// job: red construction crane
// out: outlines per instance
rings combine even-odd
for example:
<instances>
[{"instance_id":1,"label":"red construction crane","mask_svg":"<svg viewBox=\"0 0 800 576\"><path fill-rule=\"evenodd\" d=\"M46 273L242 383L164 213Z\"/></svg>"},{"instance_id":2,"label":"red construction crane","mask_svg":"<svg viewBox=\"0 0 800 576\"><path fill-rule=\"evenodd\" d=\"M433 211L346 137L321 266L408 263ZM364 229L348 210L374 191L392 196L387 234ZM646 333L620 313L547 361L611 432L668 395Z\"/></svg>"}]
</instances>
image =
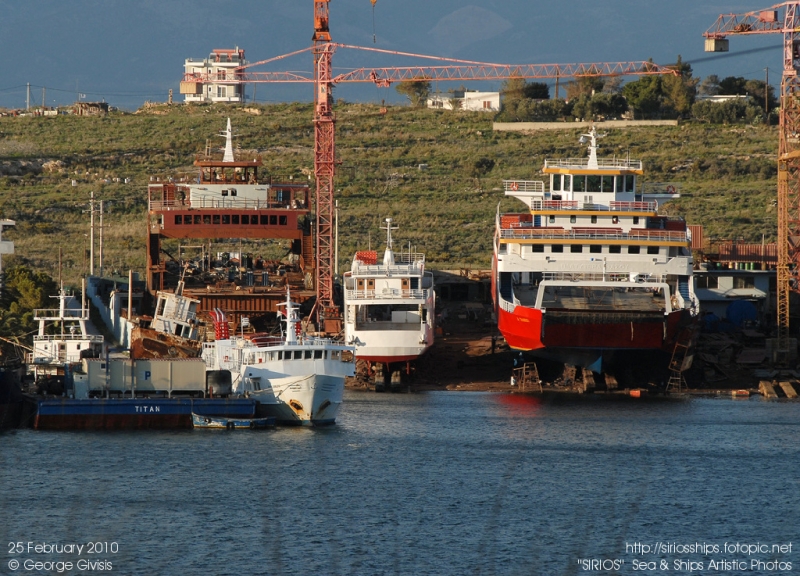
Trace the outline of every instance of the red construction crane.
<instances>
[{"instance_id":1,"label":"red construction crane","mask_svg":"<svg viewBox=\"0 0 800 576\"><path fill-rule=\"evenodd\" d=\"M317 269L317 301L315 306L321 330L328 332L338 332L340 314L333 301L334 240L333 233L334 218L335 134L335 118L332 95L333 87L340 83L370 82L382 87L398 82L440 80L488 80L568 78L631 75L679 75L675 68L644 61L608 63L506 65L460 60L332 43L329 27L329 0L314 0L314 19L315 29L312 47L237 68L235 73L236 83L290 83L305 82L314 83L315 89L314 125L315 129L314 156L314 169L316 181ZM338 47L448 62L448 65L402 67L362 68L333 77L332 56ZM314 53L313 78L294 72L250 72L250 68L293 56L310 50ZM183 80L188 83L213 82L216 78L200 74L186 74Z\"/></svg>"},{"instance_id":2,"label":"red construction crane","mask_svg":"<svg viewBox=\"0 0 800 576\"><path fill-rule=\"evenodd\" d=\"M781 85L779 150L778 155L778 216L777 319L778 335L776 361L784 363L790 360L796 350L796 343L789 340L789 295L792 290L797 291L797 265L800 261L800 101L800 80L797 75L800 68L800 2L785 2L766 9L740 14L721 15L713 26L705 32L705 50L709 52L728 52L728 35L766 34L783 33L784 62Z\"/></svg>"}]
</instances>

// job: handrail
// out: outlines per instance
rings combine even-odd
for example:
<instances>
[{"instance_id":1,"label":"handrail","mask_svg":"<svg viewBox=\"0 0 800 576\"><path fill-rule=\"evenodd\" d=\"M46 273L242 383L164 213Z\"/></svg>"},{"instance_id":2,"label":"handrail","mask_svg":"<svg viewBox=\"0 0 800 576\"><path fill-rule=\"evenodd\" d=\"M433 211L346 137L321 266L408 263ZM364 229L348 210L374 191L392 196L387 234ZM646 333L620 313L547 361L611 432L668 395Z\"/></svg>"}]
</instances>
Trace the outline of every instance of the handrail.
<instances>
[{"instance_id":1,"label":"handrail","mask_svg":"<svg viewBox=\"0 0 800 576\"><path fill-rule=\"evenodd\" d=\"M597 159L597 163L596 167L602 169L619 169L642 170L642 161L638 160L618 159ZM596 166L589 166L589 157L582 158L572 158L545 160L544 168L569 168L590 169Z\"/></svg>"},{"instance_id":2,"label":"handrail","mask_svg":"<svg viewBox=\"0 0 800 576\"><path fill-rule=\"evenodd\" d=\"M662 230L633 230L627 233L621 232L611 232L607 230L595 232L589 232L584 229L579 232L572 230L524 227L505 229L500 230L500 238L522 240L531 239L582 240L599 239L650 241L662 241L688 243L686 232Z\"/></svg>"},{"instance_id":3,"label":"handrail","mask_svg":"<svg viewBox=\"0 0 800 576\"><path fill-rule=\"evenodd\" d=\"M384 288L379 290L371 289L353 289L345 291L346 299L351 300L376 299L427 299L430 293L430 289L416 289L412 290L408 289Z\"/></svg>"}]
</instances>

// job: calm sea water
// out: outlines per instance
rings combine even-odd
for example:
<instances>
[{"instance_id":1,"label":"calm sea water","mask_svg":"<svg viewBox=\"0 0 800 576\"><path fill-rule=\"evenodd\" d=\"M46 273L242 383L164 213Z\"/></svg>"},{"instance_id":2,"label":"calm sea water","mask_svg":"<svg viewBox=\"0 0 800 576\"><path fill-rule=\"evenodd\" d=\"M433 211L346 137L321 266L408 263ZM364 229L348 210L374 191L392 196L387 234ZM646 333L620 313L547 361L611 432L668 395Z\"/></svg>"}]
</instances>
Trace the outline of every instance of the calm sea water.
<instances>
[{"instance_id":1,"label":"calm sea water","mask_svg":"<svg viewBox=\"0 0 800 576\"><path fill-rule=\"evenodd\" d=\"M101 574L78 559L111 562L111 573L164 575L323 574L493 575L498 574L787 574L800 572L800 403L753 400L699 399L650 402L599 400L547 402L509 395L449 392L402 395L348 392L337 426L326 429L283 428L264 432L205 431L108 433L18 431L0 436L0 574L53 574L58 569L10 570L11 561L72 561L71 574ZM53 545L101 543L99 554L28 551L28 543ZM724 544L767 544L769 551L725 553ZM746 561L748 570L710 570L711 561ZM792 570L751 567L750 561L791 562ZM679 549L688 544L717 545L720 551ZM661 542L660 553L643 554L637 543L655 547ZM108 551L102 543L116 543L116 552ZM771 548L792 543L791 552ZM22 554L9 543L23 542ZM706 563L683 566L681 560Z\"/></svg>"}]
</instances>

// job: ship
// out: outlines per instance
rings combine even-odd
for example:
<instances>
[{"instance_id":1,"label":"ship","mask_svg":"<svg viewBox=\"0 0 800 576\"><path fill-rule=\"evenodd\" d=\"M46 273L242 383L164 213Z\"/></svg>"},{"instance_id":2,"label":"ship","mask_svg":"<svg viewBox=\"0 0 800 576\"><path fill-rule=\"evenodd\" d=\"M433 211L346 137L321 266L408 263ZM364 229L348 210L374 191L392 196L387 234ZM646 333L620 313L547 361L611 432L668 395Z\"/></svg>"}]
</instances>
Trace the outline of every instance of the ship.
<instances>
[{"instance_id":1,"label":"ship","mask_svg":"<svg viewBox=\"0 0 800 576\"><path fill-rule=\"evenodd\" d=\"M199 322L197 316L197 307L201 301L183 295L184 283L180 280L174 292L159 291L154 315L151 321L140 317L132 329L130 351L131 358L137 359L152 358L186 358L199 357L201 350L201 343L198 332Z\"/></svg>"},{"instance_id":2,"label":"ship","mask_svg":"<svg viewBox=\"0 0 800 576\"><path fill-rule=\"evenodd\" d=\"M503 180L504 193L524 203L524 212L501 213L498 205L493 245L492 293L499 331L511 348L600 373L616 353L649 350L671 353L685 331L697 321L700 303L694 292L691 232L682 218L663 215L658 210L667 202L680 196L671 184L647 194L639 181L643 174L643 161L626 158L597 159L598 141L601 137L593 126L589 132L580 136L580 144L588 144L588 157L546 160L542 171L550 183L534 180Z\"/></svg>"},{"instance_id":3,"label":"ship","mask_svg":"<svg viewBox=\"0 0 800 576\"><path fill-rule=\"evenodd\" d=\"M289 284L296 301L304 303L313 298L315 277L315 248L313 236L310 188L305 179L276 180L267 171L259 154L252 150L234 150L232 124L228 118L226 129L220 133L226 142L220 155L210 146L194 157L195 175L164 179L152 175L148 188L147 288L151 297L175 290L180 282L183 301L198 300L194 312L197 319L206 322L215 308L226 310L230 321L236 324L246 317L254 325L266 325L272 322L283 298L283 289ZM151 340L155 354L172 347L181 355L180 346L163 345Z\"/></svg>"},{"instance_id":4,"label":"ship","mask_svg":"<svg viewBox=\"0 0 800 576\"><path fill-rule=\"evenodd\" d=\"M234 336L229 333L226 316L222 311L216 311L214 318L216 341L203 343L202 356L210 373L207 377L207 382L230 382L232 396L244 396L258 400L258 417L275 417L279 424L321 426L334 424L342 402L345 378L355 375L354 348L333 340L305 335L301 332L297 306L291 299L288 287L282 312L285 328L283 336L273 336L262 334Z\"/></svg>"},{"instance_id":5,"label":"ship","mask_svg":"<svg viewBox=\"0 0 800 576\"><path fill-rule=\"evenodd\" d=\"M34 318L38 323L38 330L33 339L33 349L25 355L28 373L37 382L37 392L47 394L64 394L65 376L70 367L79 366L84 358L100 358L104 351L104 336L90 331L91 324L89 307L81 300L80 304L73 295L67 292L62 285L57 296L50 296L58 300L58 309L34 309Z\"/></svg>"},{"instance_id":6,"label":"ship","mask_svg":"<svg viewBox=\"0 0 800 576\"><path fill-rule=\"evenodd\" d=\"M343 275L344 289L344 331L346 344L355 346L358 360L366 362L368 373L378 372L383 380L379 385L391 385L392 379L402 381L402 376L412 374L416 360L432 346L434 341L435 297L432 271L425 271L425 255L412 251L405 252L393 250L392 230L396 230L392 218L385 218L386 244L382 262L378 262L378 252L369 250L356 252L350 270Z\"/></svg>"}]
</instances>

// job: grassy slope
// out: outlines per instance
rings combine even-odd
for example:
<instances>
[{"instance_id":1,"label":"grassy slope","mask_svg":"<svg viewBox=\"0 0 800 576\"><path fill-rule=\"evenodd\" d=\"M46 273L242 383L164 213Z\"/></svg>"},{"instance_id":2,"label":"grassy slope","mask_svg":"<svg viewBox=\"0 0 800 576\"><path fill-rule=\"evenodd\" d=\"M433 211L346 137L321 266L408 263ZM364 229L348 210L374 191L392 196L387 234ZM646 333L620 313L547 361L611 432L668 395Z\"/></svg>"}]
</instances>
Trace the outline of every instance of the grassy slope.
<instances>
[{"instance_id":1,"label":"grassy slope","mask_svg":"<svg viewBox=\"0 0 800 576\"><path fill-rule=\"evenodd\" d=\"M167 177L193 174L193 155L203 149L207 140L218 146L224 141L216 136L230 116L237 135L235 146L260 151L271 174L277 178L306 178L313 169L312 107L306 103L258 106L259 116L238 107L178 106L133 114L114 114L105 118L0 118L0 168L6 176L0 177L0 216L18 221L4 236L15 241L17 254L36 268L56 275L59 247L63 255L65 279L75 282L83 268L83 244L90 223L86 211L90 190L110 205L105 219L106 269L144 271L146 185L151 176ZM346 267L355 249L382 248L381 220L391 215L400 226L395 240L425 252L432 267L488 267L495 210L519 210L518 201L504 197L500 189L503 178L537 178L545 158L586 155L577 143L579 128L524 134L491 132L492 117L486 114L391 107L385 115L377 105L349 104L337 107L337 154L342 164L335 184L340 208L340 264ZM708 238L775 239L776 154L779 135L775 127L686 125L677 127L612 129L601 143L600 157L629 155L644 161L647 182L678 182L684 198L664 207L665 212L684 215L691 224L703 224ZM481 156L496 160L495 168L479 181L472 177L472 166ZM30 173L21 163L39 164L54 160L64 162L61 168ZM114 178L132 178L129 184L112 182Z\"/></svg>"}]
</instances>

